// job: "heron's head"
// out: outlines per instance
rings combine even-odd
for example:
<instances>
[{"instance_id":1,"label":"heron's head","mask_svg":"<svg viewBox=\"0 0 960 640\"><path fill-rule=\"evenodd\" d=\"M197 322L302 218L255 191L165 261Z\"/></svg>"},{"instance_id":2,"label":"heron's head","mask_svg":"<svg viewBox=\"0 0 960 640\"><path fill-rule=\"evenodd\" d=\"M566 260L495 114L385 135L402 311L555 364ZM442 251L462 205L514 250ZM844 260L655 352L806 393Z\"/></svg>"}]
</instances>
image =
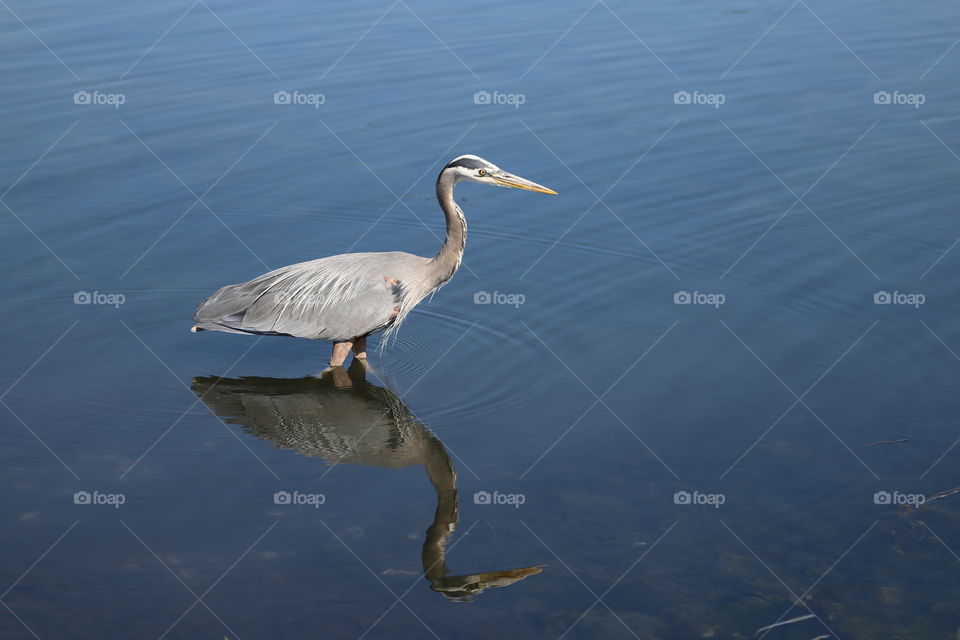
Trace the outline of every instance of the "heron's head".
<instances>
[{"instance_id":1,"label":"heron's head","mask_svg":"<svg viewBox=\"0 0 960 640\"><path fill-rule=\"evenodd\" d=\"M503 170L492 163L477 156L468 154L457 157L445 166L440 176L450 171L455 182L470 181L497 186L518 188L546 194L557 194L553 190Z\"/></svg>"}]
</instances>

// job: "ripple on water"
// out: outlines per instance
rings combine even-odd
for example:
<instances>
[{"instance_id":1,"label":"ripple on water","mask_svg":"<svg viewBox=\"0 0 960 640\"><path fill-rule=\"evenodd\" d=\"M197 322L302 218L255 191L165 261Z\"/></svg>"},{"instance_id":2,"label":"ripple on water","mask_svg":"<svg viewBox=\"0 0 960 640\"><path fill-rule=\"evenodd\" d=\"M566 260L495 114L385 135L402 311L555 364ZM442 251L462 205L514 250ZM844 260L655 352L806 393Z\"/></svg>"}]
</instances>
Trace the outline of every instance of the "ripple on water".
<instances>
[{"instance_id":1,"label":"ripple on water","mask_svg":"<svg viewBox=\"0 0 960 640\"><path fill-rule=\"evenodd\" d=\"M402 396L415 399L417 415L423 419L452 418L473 421L478 417L507 412L526 403L547 387L545 380L523 378L524 384L504 384L505 380L517 380L516 372L509 368L538 356L537 345L507 323L502 316L478 319L443 308L427 306L417 309L407 322L416 323L416 330L403 326L395 340L391 339L380 361L378 372L384 380ZM469 372L484 372L475 376Z\"/></svg>"}]
</instances>

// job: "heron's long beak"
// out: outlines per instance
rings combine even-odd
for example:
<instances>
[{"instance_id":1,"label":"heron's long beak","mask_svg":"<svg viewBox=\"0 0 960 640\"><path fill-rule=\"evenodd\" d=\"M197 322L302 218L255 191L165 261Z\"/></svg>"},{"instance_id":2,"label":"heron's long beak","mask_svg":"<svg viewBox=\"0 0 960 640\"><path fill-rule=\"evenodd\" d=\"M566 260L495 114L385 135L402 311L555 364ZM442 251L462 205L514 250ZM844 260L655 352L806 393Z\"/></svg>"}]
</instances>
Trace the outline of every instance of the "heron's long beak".
<instances>
[{"instance_id":1,"label":"heron's long beak","mask_svg":"<svg viewBox=\"0 0 960 640\"><path fill-rule=\"evenodd\" d=\"M491 177L500 186L517 188L536 192L556 195L556 192L548 188L533 182L507 172L502 171Z\"/></svg>"}]
</instances>

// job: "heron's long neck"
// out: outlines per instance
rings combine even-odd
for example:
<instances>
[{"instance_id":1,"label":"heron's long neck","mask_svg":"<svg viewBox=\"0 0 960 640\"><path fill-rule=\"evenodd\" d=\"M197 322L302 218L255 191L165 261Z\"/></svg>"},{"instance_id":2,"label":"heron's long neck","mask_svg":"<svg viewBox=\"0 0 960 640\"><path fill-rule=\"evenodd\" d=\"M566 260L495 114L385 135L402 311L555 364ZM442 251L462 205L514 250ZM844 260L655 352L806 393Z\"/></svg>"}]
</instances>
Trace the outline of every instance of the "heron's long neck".
<instances>
[{"instance_id":1,"label":"heron's long neck","mask_svg":"<svg viewBox=\"0 0 960 640\"><path fill-rule=\"evenodd\" d=\"M446 224L446 238L438 254L431 262L434 277L438 286L449 280L460 266L465 247L467 224L463 212L453 199L454 177L453 172L445 171L439 175L436 187L437 198L445 216Z\"/></svg>"}]
</instances>

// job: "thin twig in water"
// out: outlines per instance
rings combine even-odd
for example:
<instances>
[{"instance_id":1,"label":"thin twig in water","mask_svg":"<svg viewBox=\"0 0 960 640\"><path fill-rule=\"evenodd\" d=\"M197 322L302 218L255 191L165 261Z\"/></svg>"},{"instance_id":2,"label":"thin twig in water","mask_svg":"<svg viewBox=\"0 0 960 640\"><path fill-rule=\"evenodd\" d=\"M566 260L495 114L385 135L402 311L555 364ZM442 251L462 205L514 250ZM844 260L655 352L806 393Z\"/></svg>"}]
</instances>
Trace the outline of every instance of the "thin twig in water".
<instances>
[{"instance_id":1,"label":"thin twig in water","mask_svg":"<svg viewBox=\"0 0 960 640\"><path fill-rule=\"evenodd\" d=\"M865 447L884 445L897 444L902 443L909 442L909 439L905 439L890 440L878 441L866 444Z\"/></svg>"},{"instance_id":2,"label":"thin twig in water","mask_svg":"<svg viewBox=\"0 0 960 640\"><path fill-rule=\"evenodd\" d=\"M778 627L803 621L816 617L816 614L811 613L769 625L756 630L755 635L757 635L761 633Z\"/></svg>"},{"instance_id":3,"label":"thin twig in water","mask_svg":"<svg viewBox=\"0 0 960 640\"><path fill-rule=\"evenodd\" d=\"M960 493L960 487L955 487L955 488L948 490L940 492L931 496L926 497L925 503L928 503L935 500L945 498L955 494Z\"/></svg>"}]
</instances>

